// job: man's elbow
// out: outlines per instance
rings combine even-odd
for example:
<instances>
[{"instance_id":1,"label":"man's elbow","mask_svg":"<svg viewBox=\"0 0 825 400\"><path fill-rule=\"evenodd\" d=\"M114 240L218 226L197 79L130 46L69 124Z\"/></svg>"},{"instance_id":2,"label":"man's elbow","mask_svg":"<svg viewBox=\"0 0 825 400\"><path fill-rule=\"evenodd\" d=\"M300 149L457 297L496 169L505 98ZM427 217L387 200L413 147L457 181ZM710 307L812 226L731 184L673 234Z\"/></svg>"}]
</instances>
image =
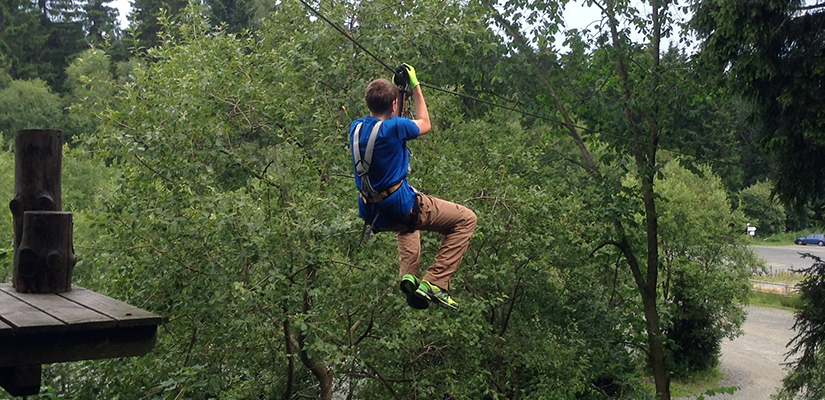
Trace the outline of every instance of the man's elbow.
<instances>
[{"instance_id":1,"label":"man's elbow","mask_svg":"<svg viewBox=\"0 0 825 400\"><path fill-rule=\"evenodd\" d=\"M431 124L428 122L427 122L420 127L420 134L422 135L430 132L432 128Z\"/></svg>"},{"instance_id":2,"label":"man's elbow","mask_svg":"<svg viewBox=\"0 0 825 400\"><path fill-rule=\"evenodd\" d=\"M421 133L418 134L423 135L430 132L432 127L430 122L429 119L420 119L415 121L415 122L418 127L420 132Z\"/></svg>"}]
</instances>

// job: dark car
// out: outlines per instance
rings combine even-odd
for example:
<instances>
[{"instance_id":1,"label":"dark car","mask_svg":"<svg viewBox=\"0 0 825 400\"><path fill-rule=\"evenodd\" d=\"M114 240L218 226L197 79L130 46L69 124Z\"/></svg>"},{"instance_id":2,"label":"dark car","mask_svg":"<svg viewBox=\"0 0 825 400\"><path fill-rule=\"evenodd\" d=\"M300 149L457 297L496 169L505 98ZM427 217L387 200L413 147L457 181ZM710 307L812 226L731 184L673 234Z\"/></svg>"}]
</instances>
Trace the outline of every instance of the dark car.
<instances>
[{"instance_id":1,"label":"dark car","mask_svg":"<svg viewBox=\"0 0 825 400\"><path fill-rule=\"evenodd\" d=\"M816 244L820 246L825 246L825 234L813 233L815 234L810 234L804 237L797 238L794 242L798 245Z\"/></svg>"}]
</instances>

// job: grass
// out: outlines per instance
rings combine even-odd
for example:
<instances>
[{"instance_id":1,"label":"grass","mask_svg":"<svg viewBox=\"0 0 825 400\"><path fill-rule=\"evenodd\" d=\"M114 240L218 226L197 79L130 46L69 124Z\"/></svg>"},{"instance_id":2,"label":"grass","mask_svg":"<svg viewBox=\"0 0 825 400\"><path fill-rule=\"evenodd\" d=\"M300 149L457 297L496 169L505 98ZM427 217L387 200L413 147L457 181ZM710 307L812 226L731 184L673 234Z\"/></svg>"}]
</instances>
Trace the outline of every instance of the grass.
<instances>
[{"instance_id":1,"label":"grass","mask_svg":"<svg viewBox=\"0 0 825 400\"><path fill-rule=\"evenodd\" d=\"M802 273L794 273L786 271L782 271L784 272L774 275L754 275L751 279L762 281L774 283L791 284L796 284L801 282L805 277Z\"/></svg>"},{"instance_id":2,"label":"grass","mask_svg":"<svg viewBox=\"0 0 825 400\"><path fill-rule=\"evenodd\" d=\"M801 301L798 294L792 294L788 296L778 295L779 294L765 293L752 291L749 298L749 305L754 306L774 308L795 312L801 307Z\"/></svg>"},{"instance_id":3,"label":"grass","mask_svg":"<svg viewBox=\"0 0 825 400\"><path fill-rule=\"evenodd\" d=\"M715 389L719 387L719 381L725 378L725 374L717 368L706 371L702 371L690 376L685 379L673 379L671 383L671 398L691 397L695 397L711 389Z\"/></svg>"},{"instance_id":4,"label":"grass","mask_svg":"<svg viewBox=\"0 0 825 400\"><path fill-rule=\"evenodd\" d=\"M804 231L799 232L792 232L774 235L766 237L759 237L751 238L749 244L753 245L772 246L781 246L790 245L794 244L795 239L806 235L811 232Z\"/></svg>"}]
</instances>

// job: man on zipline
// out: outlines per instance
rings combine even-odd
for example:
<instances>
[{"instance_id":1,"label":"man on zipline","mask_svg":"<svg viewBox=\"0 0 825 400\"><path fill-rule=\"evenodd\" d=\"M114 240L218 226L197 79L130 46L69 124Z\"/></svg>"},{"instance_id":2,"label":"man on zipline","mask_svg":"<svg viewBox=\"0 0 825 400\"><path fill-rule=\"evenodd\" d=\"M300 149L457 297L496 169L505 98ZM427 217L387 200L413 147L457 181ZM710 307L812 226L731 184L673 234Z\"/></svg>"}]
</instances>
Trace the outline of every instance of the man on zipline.
<instances>
[{"instance_id":1,"label":"man on zipline","mask_svg":"<svg viewBox=\"0 0 825 400\"><path fill-rule=\"evenodd\" d=\"M431 125L425 100L414 70L410 65L403 64L413 96L416 120L400 117L399 98L402 94L397 85L385 79L374 79L366 88L365 99L371 115L354 121L350 127L350 142L352 149L356 185L359 190L359 214L366 222L365 230L397 232L397 246L400 258L400 289L405 294L407 302L413 308L424 309L432 302L450 309L457 309L458 305L448 294L451 277L456 271L467 249L477 221L475 213L466 207L418 192L407 183L410 154L405 143L429 132ZM445 236L432 265L426 271L424 278L420 280L420 230L439 232ZM401 78L396 74L396 83Z\"/></svg>"}]
</instances>

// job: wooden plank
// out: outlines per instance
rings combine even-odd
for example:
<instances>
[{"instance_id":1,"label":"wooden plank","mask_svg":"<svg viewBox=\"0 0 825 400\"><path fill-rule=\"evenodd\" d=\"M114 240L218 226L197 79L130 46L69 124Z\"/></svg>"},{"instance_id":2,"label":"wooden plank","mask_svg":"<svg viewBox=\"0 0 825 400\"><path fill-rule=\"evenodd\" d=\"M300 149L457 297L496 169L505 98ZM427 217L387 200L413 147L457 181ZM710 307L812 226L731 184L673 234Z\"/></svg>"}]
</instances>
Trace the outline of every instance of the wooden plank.
<instances>
[{"instance_id":1,"label":"wooden plank","mask_svg":"<svg viewBox=\"0 0 825 400\"><path fill-rule=\"evenodd\" d=\"M117 321L111 317L107 316L68 300L56 294L24 294L18 293L9 285L0 285L0 290L40 310L65 323L69 331L80 331L112 327L116 326Z\"/></svg>"},{"instance_id":2,"label":"wooden plank","mask_svg":"<svg viewBox=\"0 0 825 400\"><path fill-rule=\"evenodd\" d=\"M57 319L3 291L0 291L0 315L4 321L13 327L18 334L27 333L36 333L59 332L68 330L66 324Z\"/></svg>"},{"instance_id":3,"label":"wooden plank","mask_svg":"<svg viewBox=\"0 0 825 400\"><path fill-rule=\"evenodd\" d=\"M75 286L72 291L59 294L59 296L69 300L117 320L117 327L156 326L161 324L162 318L150 312L86 289Z\"/></svg>"}]
</instances>

